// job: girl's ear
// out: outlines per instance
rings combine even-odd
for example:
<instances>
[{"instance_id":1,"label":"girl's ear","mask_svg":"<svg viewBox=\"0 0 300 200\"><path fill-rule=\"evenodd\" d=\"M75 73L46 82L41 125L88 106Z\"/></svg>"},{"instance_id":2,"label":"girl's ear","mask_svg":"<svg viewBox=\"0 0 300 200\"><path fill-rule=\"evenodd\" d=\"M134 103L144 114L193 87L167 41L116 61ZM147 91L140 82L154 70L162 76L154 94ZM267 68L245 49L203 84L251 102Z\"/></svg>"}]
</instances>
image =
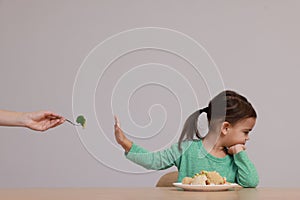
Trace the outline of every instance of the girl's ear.
<instances>
[{"instance_id":1,"label":"girl's ear","mask_svg":"<svg viewBox=\"0 0 300 200\"><path fill-rule=\"evenodd\" d=\"M222 123L221 130L221 134L226 135L227 135L231 126L230 123L225 121L225 122Z\"/></svg>"}]
</instances>

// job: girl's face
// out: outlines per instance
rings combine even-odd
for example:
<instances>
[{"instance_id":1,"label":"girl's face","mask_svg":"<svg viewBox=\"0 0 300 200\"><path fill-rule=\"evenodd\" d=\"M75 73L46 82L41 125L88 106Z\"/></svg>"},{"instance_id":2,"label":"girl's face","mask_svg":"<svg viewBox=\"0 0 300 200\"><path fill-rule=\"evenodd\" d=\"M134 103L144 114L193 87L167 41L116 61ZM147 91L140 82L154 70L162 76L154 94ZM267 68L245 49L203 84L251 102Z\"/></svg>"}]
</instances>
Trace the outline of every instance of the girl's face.
<instances>
[{"instance_id":1,"label":"girl's face","mask_svg":"<svg viewBox=\"0 0 300 200\"><path fill-rule=\"evenodd\" d=\"M256 118L254 118L250 117L252 118L247 118L236 123L234 126L230 125L226 128L227 132L225 136L225 143L224 145L228 147L238 144L242 144L245 145L247 141L248 139L249 141L249 133L253 128L256 122Z\"/></svg>"}]
</instances>

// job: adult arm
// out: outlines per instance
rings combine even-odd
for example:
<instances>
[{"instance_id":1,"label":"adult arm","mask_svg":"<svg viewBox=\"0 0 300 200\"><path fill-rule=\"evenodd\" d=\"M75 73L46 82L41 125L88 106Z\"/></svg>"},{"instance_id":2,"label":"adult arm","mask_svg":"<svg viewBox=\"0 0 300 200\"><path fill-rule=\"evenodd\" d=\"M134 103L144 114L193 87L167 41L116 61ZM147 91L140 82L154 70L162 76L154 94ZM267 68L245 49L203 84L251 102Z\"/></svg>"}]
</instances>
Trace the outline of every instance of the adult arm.
<instances>
[{"instance_id":1,"label":"adult arm","mask_svg":"<svg viewBox=\"0 0 300 200\"><path fill-rule=\"evenodd\" d=\"M63 123L65 120L63 117L57 114L50 111L25 112L16 112L12 111L0 110L0 126L12 126L25 127L38 131L44 131L59 125Z\"/></svg>"}]
</instances>

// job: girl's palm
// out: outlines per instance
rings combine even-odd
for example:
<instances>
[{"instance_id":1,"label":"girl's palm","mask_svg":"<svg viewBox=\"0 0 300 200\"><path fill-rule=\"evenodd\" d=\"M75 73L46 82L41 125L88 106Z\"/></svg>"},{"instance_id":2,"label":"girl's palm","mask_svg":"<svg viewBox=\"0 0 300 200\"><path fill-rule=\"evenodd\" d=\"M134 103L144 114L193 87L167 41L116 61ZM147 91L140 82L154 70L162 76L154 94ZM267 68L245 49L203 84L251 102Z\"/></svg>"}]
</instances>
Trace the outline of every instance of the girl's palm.
<instances>
[{"instance_id":1,"label":"girl's palm","mask_svg":"<svg viewBox=\"0 0 300 200\"><path fill-rule=\"evenodd\" d=\"M115 115L115 123L114 127L115 131L115 137L118 144L122 145L122 144L126 138L126 137L122 130L121 130L119 121L117 117Z\"/></svg>"},{"instance_id":2,"label":"girl's palm","mask_svg":"<svg viewBox=\"0 0 300 200\"><path fill-rule=\"evenodd\" d=\"M128 152L130 149L132 145L131 141L129 141L120 127L120 124L118 119L115 115L115 123L114 128L115 134L115 138L118 144L119 144L123 147L126 152Z\"/></svg>"},{"instance_id":3,"label":"girl's palm","mask_svg":"<svg viewBox=\"0 0 300 200\"><path fill-rule=\"evenodd\" d=\"M118 144L122 145L122 144L126 138L126 137L121 129L121 128L116 125L115 126L115 137Z\"/></svg>"}]
</instances>

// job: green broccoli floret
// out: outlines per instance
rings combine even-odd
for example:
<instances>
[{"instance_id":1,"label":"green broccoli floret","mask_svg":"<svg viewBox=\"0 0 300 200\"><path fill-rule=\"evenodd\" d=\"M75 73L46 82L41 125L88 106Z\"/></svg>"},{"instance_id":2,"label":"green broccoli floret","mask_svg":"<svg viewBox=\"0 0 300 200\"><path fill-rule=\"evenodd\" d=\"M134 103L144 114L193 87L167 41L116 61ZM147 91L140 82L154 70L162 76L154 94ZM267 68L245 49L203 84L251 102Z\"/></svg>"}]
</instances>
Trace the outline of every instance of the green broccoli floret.
<instances>
[{"instance_id":1,"label":"green broccoli floret","mask_svg":"<svg viewBox=\"0 0 300 200\"><path fill-rule=\"evenodd\" d=\"M81 124L81 125L84 129L86 125L86 120L83 115L81 115L77 117L76 122L80 124Z\"/></svg>"}]
</instances>

